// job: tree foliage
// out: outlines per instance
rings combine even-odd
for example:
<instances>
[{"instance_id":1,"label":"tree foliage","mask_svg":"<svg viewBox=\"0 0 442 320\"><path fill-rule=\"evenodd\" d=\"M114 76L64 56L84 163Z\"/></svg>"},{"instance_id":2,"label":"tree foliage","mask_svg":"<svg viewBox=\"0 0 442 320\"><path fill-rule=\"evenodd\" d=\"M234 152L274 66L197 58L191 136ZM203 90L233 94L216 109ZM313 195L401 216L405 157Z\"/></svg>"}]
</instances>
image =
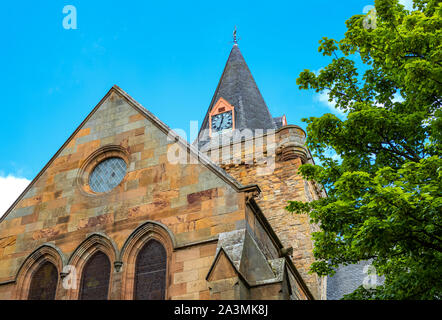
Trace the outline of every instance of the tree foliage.
<instances>
[{"instance_id":1,"label":"tree foliage","mask_svg":"<svg viewBox=\"0 0 442 320\"><path fill-rule=\"evenodd\" d=\"M287 210L298 213L308 213L313 223L319 224L321 230L313 234L315 261L310 269L320 275L333 275L338 266L371 259L379 275L386 277L384 283L373 290L360 287L345 298L356 299L437 299L442 297L442 164L441 153L442 123L441 117L442 67L442 0L414 0L414 10L408 11L395 0L375 0L375 10L366 15L355 15L346 22L347 30L342 41L324 38L320 41L319 52L331 58L331 63L316 73L304 69L296 81L301 89L312 89L318 92L328 92L330 101L336 101L336 107L345 112L345 121L332 114L302 120L307 122L307 146L320 161L321 165L305 164L299 169L303 176L320 184L327 190L328 197L307 203L290 201ZM331 150L339 156L339 161L325 154Z\"/></svg>"}]
</instances>

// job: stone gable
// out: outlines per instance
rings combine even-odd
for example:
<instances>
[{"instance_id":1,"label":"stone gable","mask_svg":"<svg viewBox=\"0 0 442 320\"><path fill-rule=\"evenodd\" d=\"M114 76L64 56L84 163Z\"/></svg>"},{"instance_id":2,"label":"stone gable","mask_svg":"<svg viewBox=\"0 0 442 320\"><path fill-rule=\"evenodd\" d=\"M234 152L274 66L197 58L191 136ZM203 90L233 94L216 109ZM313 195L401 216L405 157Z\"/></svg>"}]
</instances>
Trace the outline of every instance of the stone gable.
<instances>
[{"instance_id":1,"label":"stone gable","mask_svg":"<svg viewBox=\"0 0 442 320\"><path fill-rule=\"evenodd\" d=\"M127 299L132 297L134 261L136 253L142 242L151 237L165 243L168 258L166 299L212 299L206 277L215 256L219 235L225 233L246 228L251 214L247 206L247 199L257 193L257 186L243 186L178 138L169 140L167 133L168 128L118 87L113 87L43 170L39 174L2 219L0 223L0 299L26 299L29 274L35 264L45 257L60 269L71 263L78 267L79 276L87 258L99 249L109 257L112 267L109 295L109 299ZM125 160L127 167L126 175L118 186L108 192L96 194L92 191L88 183L88 176L97 163L110 157L119 157ZM178 144L194 160L189 163L173 164L168 159L168 152ZM78 299L78 290L66 290L59 283L56 299ZM272 252L276 256L279 249L269 234L258 236L267 247L263 252ZM273 258L261 253L263 263ZM65 275L63 270L59 270L60 278Z\"/></svg>"}]
</instances>

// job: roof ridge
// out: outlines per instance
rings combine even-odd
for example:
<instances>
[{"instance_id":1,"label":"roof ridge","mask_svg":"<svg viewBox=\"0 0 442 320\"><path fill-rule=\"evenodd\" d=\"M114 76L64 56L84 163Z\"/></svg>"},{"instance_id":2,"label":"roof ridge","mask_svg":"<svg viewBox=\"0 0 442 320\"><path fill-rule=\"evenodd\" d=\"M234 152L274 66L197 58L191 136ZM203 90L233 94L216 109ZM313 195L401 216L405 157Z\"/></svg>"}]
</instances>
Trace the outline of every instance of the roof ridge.
<instances>
[{"instance_id":1,"label":"roof ridge","mask_svg":"<svg viewBox=\"0 0 442 320\"><path fill-rule=\"evenodd\" d=\"M128 102L130 106L134 108L154 123L162 131L167 134L172 134L177 142L178 142L190 152L194 154L200 162L208 168L224 181L232 186L237 192L261 191L258 185L254 184L244 186L221 168L211 161L211 159L202 153L195 147L185 140L153 114L144 107L118 86L115 83L111 88L87 116L46 164L13 203L4 213L0 218L0 223L5 219L23 197L43 174L46 170L57 158L64 149L109 96L114 92L121 95Z\"/></svg>"}]
</instances>

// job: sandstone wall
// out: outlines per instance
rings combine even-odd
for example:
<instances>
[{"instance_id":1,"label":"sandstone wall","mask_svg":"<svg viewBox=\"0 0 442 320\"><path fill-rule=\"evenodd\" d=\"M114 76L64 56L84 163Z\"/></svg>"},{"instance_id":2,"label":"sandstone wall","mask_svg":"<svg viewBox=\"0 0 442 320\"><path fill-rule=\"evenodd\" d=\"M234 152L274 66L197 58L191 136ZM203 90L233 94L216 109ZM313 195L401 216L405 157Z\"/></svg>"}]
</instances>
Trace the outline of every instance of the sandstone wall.
<instances>
[{"instance_id":1,"label":"sandstone wall","mask_svg":"<svg viewBox=\"0 0 442 320\"><path fill-rule=\"evenodd\" d=\"M28 256L42 244L52 244L60 250L67 264L75 249L92 233L105 234L116 249L109 259L116 261L125 242L136 228L147 221L154 221L165 226L173 236L174 248L170 253L168 277L168 298L207 299L208 290L205 284L205 277L215 253L217 235L221 232L233 230L245 225L245 207L244 194L237 191L202 164L171 164L167 158L167 153L173 142L151 121L137 111L118 93L113 90L43 172L32 186L0 223L0 298L14 298L15 281L20 267ZM82 187L79 181L87 159L105 146L119 146L101 153L109 152L126 157L128 165L127 174L120 185L108 193L97 195L92 194ZM110 298L119 298L122 279L113 267L114 288L110 292ZM61 290L57 297L61 299L76 298ZM122 270L127 267L123 263Z\"/></svg>"},{"instance_id":2,"label":"sandstone wall","mask_svg":"<svg viewBox=\"0 0 442 320\"><path fill-rule=\"evenodd\" d=\"M258 136L238 142L222 145L218 148L209 148L206 152L213 160L218 162L224 170L243 184L257 184L262 192L256 201L279 238L285 247L293 247L293 253L292 260L313 294L318 300L322 295L322 280L313 274L308 274L311 263L314 261L311 235L318 227L310 223L308 215L302 214L291 214L284 209L287 205L287 201L294 200L307 202L326 195L314 183L304 180L298 172L298 168L304 163L308 161L308 152L304 145L305 141L305 132L297 126L286 126L274 132L264 132L264 136ZM255 233L259 235L259 226ZM253 226L253 222L248 223Z\"/></svg>"}]
</instances>

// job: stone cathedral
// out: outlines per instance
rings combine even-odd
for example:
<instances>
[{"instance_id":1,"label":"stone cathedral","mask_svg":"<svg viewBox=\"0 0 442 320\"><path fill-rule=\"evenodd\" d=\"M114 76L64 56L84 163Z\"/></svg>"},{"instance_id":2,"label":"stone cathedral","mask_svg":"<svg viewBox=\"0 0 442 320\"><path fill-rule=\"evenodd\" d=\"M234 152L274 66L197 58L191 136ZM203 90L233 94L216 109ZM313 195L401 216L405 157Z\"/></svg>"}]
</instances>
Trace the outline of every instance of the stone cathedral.
<instances>
[{"instance_id":1,"label":"stone cathedral","mask_svg":"<svg viewBox=\"0 0 442 320\"><path fill-rule=\"evenodd\" d=\"M313 259L311 234L318 227L310 223L307 215L293 215L284 210L288 200L310 201L327 195L313 182L304 180L297 172L299 165L314 161L305 146L305 132L298 126L288 124L285 116L272 117L236 42L231 51L196 140L190 143L176 134L164 123L117 86L113 86L9 209L0 220L0 299L202 299L290 299L297 300L326 299L326 280L308 272Z\"/></svg>"}]
</instances>

